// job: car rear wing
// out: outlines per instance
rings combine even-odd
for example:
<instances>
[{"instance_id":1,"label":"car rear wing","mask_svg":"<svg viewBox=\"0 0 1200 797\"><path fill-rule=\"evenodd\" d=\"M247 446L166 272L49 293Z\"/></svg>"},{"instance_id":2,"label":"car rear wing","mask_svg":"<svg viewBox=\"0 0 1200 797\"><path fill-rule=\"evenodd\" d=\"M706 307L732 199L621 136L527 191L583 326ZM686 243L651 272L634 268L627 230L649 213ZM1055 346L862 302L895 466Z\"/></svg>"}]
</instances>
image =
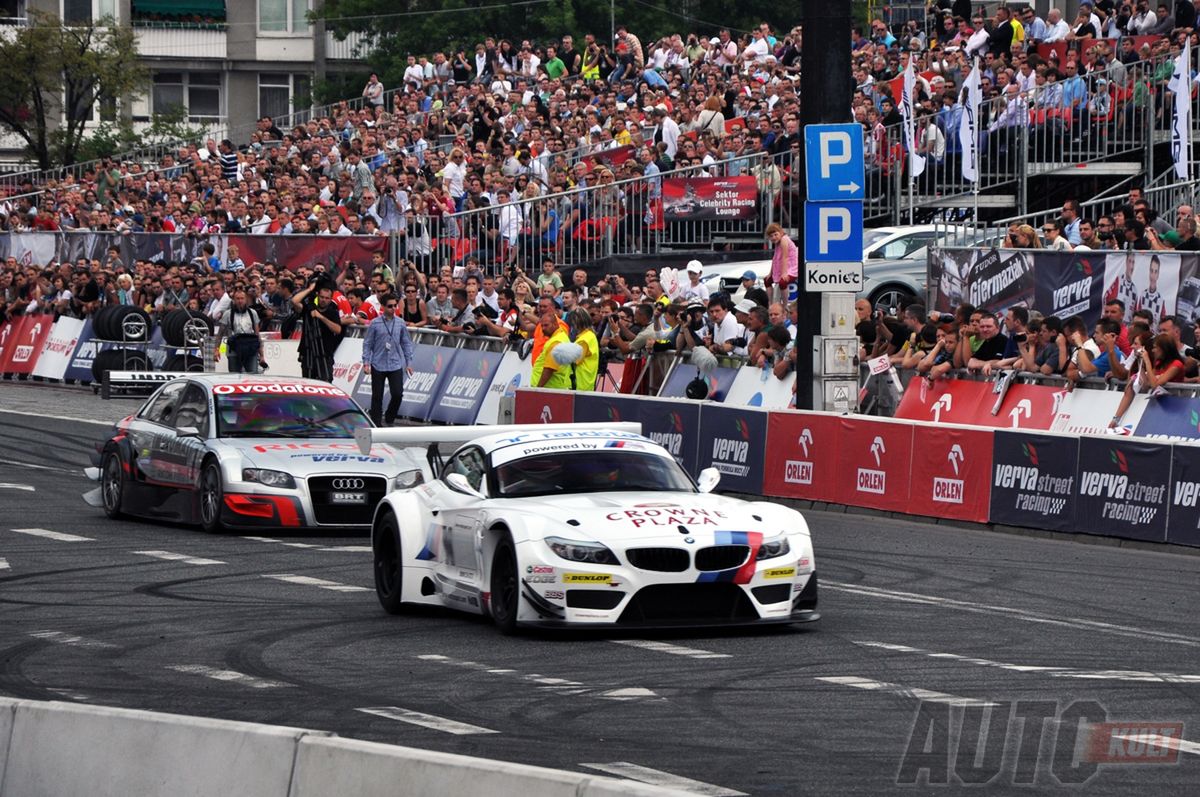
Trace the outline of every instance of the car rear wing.
<instances>
[{"instance_id":1,"label":"car rear wing","mask_svg":"<svg viewBox=\"0 0 1200 797\"><path fill-rule=\"evenodd\" d=\"M391 428L378 428L364 427L356 430L355 437L359 449L364 455L368 454L373 443L385 443L409 447L415 447L439 444L463 444L492 434L530 434L550 432L605 431L629 434L642 434L641 422L610 422L603 423L516 424L510 425L430 426Z\"/></svg>"},{"instance_id":2,"label":"car rear wing","mask_svg":"<svg viewBox=\"0 0 1200 797\"><path fill-rule=\"evenodd\" d=\"M105 371L101 387L101 397L106 400L112 398L114 394L130 396L146 396L153 392L162 385L176 379L193 375L187 372L127 371L111 371Z\"/></svg>"}]
</instances>

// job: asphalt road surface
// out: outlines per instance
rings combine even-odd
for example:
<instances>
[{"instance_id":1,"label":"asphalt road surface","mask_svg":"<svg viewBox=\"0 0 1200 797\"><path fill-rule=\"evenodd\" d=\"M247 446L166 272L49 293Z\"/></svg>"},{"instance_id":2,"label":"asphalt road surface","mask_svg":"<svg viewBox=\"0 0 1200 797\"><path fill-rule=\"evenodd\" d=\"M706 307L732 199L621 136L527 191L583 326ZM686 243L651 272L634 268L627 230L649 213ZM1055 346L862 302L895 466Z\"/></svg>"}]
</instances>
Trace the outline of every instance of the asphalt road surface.
<instances>
[{"instance_id":1,"label":"asphalt road surface","mask_svg":"<svg viewBox=\"0 0 1200 797\"><path fill-rule=\"evenodd\" d=\"M729 632L503 637L481 620L434 610L397 618L383 614L373 594L367 540L350 536L211 536L194 529L143 522L111 522L79 497L94 485L81 474L93 441L138 402L104 402L82 391L3 384L0 395L0 695L163 711L327 730L350 737L662 783L709 795L879 792L932 782L958 792L974 779L999 789L1059 787L1084 780L1089 791L1123 794L1150 789L1192 794L1200 776L1200 557L1081 544L843 514L809 513L821 582L821 622L805 628ZM1122 723L1077 733L1080 718ZM1139 747L1138 733L1152 734L1150 748Z\"/></svg>"}]
</instances>

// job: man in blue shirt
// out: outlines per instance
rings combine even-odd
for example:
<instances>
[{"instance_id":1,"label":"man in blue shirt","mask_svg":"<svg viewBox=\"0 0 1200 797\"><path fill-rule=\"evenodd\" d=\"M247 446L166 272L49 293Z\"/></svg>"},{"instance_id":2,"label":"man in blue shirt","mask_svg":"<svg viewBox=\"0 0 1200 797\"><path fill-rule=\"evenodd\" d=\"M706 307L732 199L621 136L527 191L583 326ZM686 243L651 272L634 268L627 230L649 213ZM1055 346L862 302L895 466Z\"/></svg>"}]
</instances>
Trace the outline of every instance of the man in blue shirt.
<instances>
[{"instance_id":1,"label":"man in blue shirt","mask_svg":"<svg viewBox=\"0 0 1200 797\"><path fill-rule=\"evenodd\" d=\"M403 376L413 374L411 363L414 357L414 349L404 320L396 317L397 297L389 294L382 306L382 314L374 319L368 327L364 340L362 359L365 373L372 377L372 396L369 414L375 425L393 425L403 399ZM386 413L383 412L383 394L385 383L390 393L390 398Z\"/></svg>"}]
</instances>

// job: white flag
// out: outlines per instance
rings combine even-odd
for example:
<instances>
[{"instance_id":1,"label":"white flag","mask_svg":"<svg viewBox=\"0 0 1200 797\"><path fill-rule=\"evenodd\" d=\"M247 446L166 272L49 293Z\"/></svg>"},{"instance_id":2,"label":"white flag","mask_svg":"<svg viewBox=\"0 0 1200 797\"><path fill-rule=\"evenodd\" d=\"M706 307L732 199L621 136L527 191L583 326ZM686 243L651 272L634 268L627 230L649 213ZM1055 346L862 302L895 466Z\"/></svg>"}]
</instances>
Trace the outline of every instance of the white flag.
<instances>
[{"instance_id":1,"label":"white flag","mask_svg":"<svg viewBox=\"0 0 1200 797\"><path fill-rule=\"evenodd\" d=\"M962 111L958 133L962 154L962 175L964 179L973 183L978 181L978 113L982 101L981 76L978 57L976 57L970 73L963 84L959 99Z\"/></svg>"},{"instance_id":2,"label":"white flag","mask_svg":"<svg viewBox=\"0 0 1200 797\"><path fill-rule=\"evenodd\" d=\"M1189 180L1192 144L1190 135L1192 103L1191 92L1190 37L1185 42L1182 52L1175 61L1173 73L1166 88L1174 93L1174 103L1171 146L1176 176L1182 180Z\"/></svg>"},{"instance_id":3,"label":"white flag","mask_svg":"<svg viewBox=\"0 0 1200 797\"><path fill-rule=\"evenodd\" d=\"M902 126L905 145L909 153L910 163L910 176L915 179L923 173L926 163L926 158L917 152L915 137L914 99L916 83L916 75L914 61L910 55L903 77L903 84L900 111L903 122Z\"/></svg>"}]
</instances>

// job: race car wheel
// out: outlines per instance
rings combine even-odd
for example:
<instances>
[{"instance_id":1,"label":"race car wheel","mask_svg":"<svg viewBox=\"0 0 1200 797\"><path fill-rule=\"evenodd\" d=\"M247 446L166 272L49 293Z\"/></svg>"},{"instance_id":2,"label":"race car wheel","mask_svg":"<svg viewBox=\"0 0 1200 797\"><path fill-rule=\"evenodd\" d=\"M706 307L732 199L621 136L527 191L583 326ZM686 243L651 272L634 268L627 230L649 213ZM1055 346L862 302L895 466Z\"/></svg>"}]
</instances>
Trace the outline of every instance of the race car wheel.
<instances>
[{"instance_id":1,"label":"race car wheel","mask_svg":"<svg viewBox=\"0 0 1200 797\"><path fill-rule=\"evenodd\" d=\"M119 455L115 452L110 452L105 455L101 471L101 495L105 513L108 517L113 519L121 517L124 488L124 474Z\"/></svg>"},{"instance_id":2,"label":"race car wheel","mask_svg":"<svg viewBox=\"0 0 1200 797\"><path fill-rule=\"evenodd\" d=\"M375 586L378 599L385 611L390 614L399 614L402 610L402 591L403 577L400 546L398 540L398 525L395 515L390 511L385 511L382 515L376 528L373 540L374 570Z\"/></svg>"},{"instance_id":3,"label":"race car wheel","mask_svg":"<svg viewBox=\"0 0 1200 797\"><path fill-rule=\"evenodd\" d=\"M510 635L516 633L520 596L520 584L515 553L511 540L506 537L498 545L493 555L490 581L491 605L491 613L497 627L503 634Z\"/></svg>"},{"instance_id":4,"label":"race car wheel","mask_svg":"<svg viewBox=\"0 0 1200 797\"><path fill-rule=\"evenodd\" d=\"M216 462L209 462L203 467L199 494L201 527L206 531L212 533L223 531L223 526L221 520L221 509L223 502L223 492L222 479L219 467Z\"/></svg>"}]
</instances>

